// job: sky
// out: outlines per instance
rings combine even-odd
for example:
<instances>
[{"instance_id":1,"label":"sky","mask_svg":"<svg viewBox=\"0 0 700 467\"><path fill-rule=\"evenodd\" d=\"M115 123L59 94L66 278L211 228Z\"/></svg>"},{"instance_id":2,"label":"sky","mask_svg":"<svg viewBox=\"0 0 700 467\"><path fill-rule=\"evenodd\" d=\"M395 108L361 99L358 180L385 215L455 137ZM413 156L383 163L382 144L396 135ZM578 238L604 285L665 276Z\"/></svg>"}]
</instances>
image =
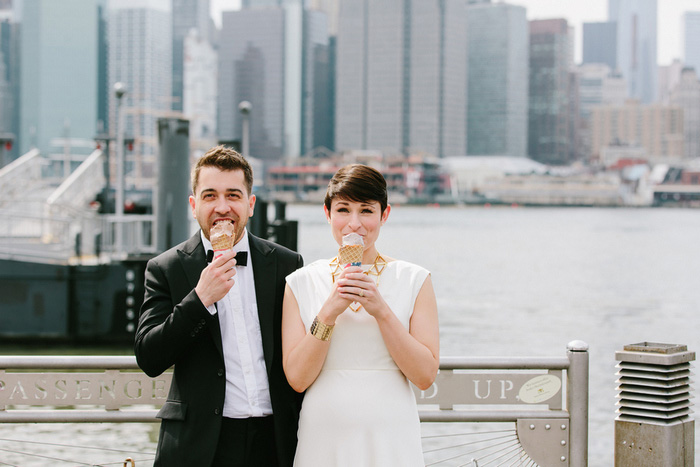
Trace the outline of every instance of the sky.
<instances>
[{"instance_id":1,"label":"sky","mask_svg":"<svg viewBox=\"0 0 700 467\"><path fill-rule=\"evenodd\" d=\"M508 0L507 3L526 7L528 20L539 19L564 18L575 28L576 42L576 52L575 59L577 63L581 61L582 23L587 22L598 22L607 20L607 0ZM681 24L683 12L688 11L700 11L700 0L658 0L658 49L657 56L659 65L668 65L676 58L682 58ZM212 13L216 23L220 25L220 12L224 10L234 10L240 8L240 0L210 0ZM496 2L502 0L492 0Z\"/></svg>"}]
</instances>

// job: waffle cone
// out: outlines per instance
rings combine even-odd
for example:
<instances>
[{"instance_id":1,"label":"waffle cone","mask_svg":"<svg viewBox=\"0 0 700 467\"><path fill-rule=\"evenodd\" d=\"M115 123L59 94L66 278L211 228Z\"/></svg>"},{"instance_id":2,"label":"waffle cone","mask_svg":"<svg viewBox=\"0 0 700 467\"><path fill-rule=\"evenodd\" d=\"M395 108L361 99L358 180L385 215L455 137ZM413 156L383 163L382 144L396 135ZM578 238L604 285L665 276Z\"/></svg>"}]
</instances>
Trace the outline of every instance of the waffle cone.
<instances>
[{"instance_id":1,"label":"waffle cone","mask_svg":"<svg viewBox=\"0 0 700 467\"><path fill-rule=\"evenodd\" d=\"M340 264L344 265L354 263L361 263L364 249L363 245L345 245L339 248L339 252L338 259Z\"/></svg>"},{"instance_id":2,"label":"waffle cone","mask_svg":"<svg viewBox=\"0 0 700 467\"><path fill-rule=\"evenodd\" d=\"M233 248L234 240L233 236L228 235L224 234L212 239L212 246L213 250L218 251L223 250L227 250Z\"/></svg>"},{"instance_id":3,"label":"waffle cone","mask_svg":"<svg viewBox=\"0 0 700 467\"><path fill-rule=\"evenodd\" d=\"M226 221L222 221L216 223L212 228L210 232L210 240L214 251L218 251L231 249L234 244L234 238L233 223Z\"/></svg>"}]
</instances>

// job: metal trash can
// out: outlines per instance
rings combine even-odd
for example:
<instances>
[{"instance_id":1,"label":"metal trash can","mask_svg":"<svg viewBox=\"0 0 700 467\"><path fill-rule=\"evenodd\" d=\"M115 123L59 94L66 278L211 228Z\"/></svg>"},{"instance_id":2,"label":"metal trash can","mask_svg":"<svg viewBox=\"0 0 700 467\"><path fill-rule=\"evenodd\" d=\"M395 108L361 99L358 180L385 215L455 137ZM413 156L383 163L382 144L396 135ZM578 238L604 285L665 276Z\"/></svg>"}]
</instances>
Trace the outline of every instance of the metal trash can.
<instances>
[{"instance_id":1,"label":"metal trash can","mask_svg":"<svg viewBox=\"0 0 700 467\"><path fill-rule=\"evenodd\" d=\"M688 351L685 345L644 342L625 346L623 351L617 351L615 355L618 365L618 415L615 421L615 466L620 467L685 467L694 465L694 427L690 399L692 390L690 364L695 358L695 352Z\"/></svg>"}]
</instances>

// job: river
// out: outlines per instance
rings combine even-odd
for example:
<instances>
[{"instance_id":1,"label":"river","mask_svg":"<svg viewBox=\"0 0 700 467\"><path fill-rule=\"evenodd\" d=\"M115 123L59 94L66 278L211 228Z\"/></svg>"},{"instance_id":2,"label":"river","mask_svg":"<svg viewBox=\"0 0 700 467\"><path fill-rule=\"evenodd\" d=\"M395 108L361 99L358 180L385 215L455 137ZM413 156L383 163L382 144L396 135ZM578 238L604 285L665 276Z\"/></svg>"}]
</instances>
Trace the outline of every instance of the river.
<instances>
[{"instance_id":1,"label":"river","mask_svg":"<svg viewBox=\"0 0 700 467\"><path fill-rule=\"evenodd\" d=\"M441 333L441 356L564 356L568 342L581 339L590 346L589 466L599 467L613 466L615 404L617 382L615 352L630 343L649 342L684 344L692 351L700 349L700 216L697 210L683 209L468 207L429 207L395 206L376 244L381 254L418 263L431 270L438 301ZM155 425L44 425L0 426L0 440L17 439L87 446L131 447L142 454L155 451ZM316 258L334 256L335 248L321 206L289 205L286 211L287 218L299 220L299 249L308 263ZM3 450L38 452L37 446L0 441L0 465L47 466L47 460L35 461ZM73 449L71 458L105 465L106 452L91 454L85 449L79 458ZM55 458L68 457L57 447L40 451ZM700 459L700 444L696 441L696 459ZM138 463L138 467L151 464L147 461ZM110 458L123 459L117 452ZM70 465L54 461L50 465Z\"/></svg>"}]
</instances>

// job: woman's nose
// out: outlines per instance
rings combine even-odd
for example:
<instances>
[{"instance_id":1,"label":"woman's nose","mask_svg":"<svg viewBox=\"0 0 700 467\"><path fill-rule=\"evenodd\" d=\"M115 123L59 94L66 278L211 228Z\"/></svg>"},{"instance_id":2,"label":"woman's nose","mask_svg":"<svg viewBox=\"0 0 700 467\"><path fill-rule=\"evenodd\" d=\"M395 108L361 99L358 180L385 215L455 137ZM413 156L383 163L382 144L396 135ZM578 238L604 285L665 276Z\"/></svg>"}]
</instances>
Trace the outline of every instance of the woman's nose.
<instances>
[{"instance_id":1,"label":"woman's nose","mask_svg":"<svg viewBox=\"0 0 700 467\"><path fill-rule=\"evenodd\" d=\"M358 229L361 225L360 216L356 213L354 213L350 215L349 226L354 229Z\"/></svg>"}]
</instances>

